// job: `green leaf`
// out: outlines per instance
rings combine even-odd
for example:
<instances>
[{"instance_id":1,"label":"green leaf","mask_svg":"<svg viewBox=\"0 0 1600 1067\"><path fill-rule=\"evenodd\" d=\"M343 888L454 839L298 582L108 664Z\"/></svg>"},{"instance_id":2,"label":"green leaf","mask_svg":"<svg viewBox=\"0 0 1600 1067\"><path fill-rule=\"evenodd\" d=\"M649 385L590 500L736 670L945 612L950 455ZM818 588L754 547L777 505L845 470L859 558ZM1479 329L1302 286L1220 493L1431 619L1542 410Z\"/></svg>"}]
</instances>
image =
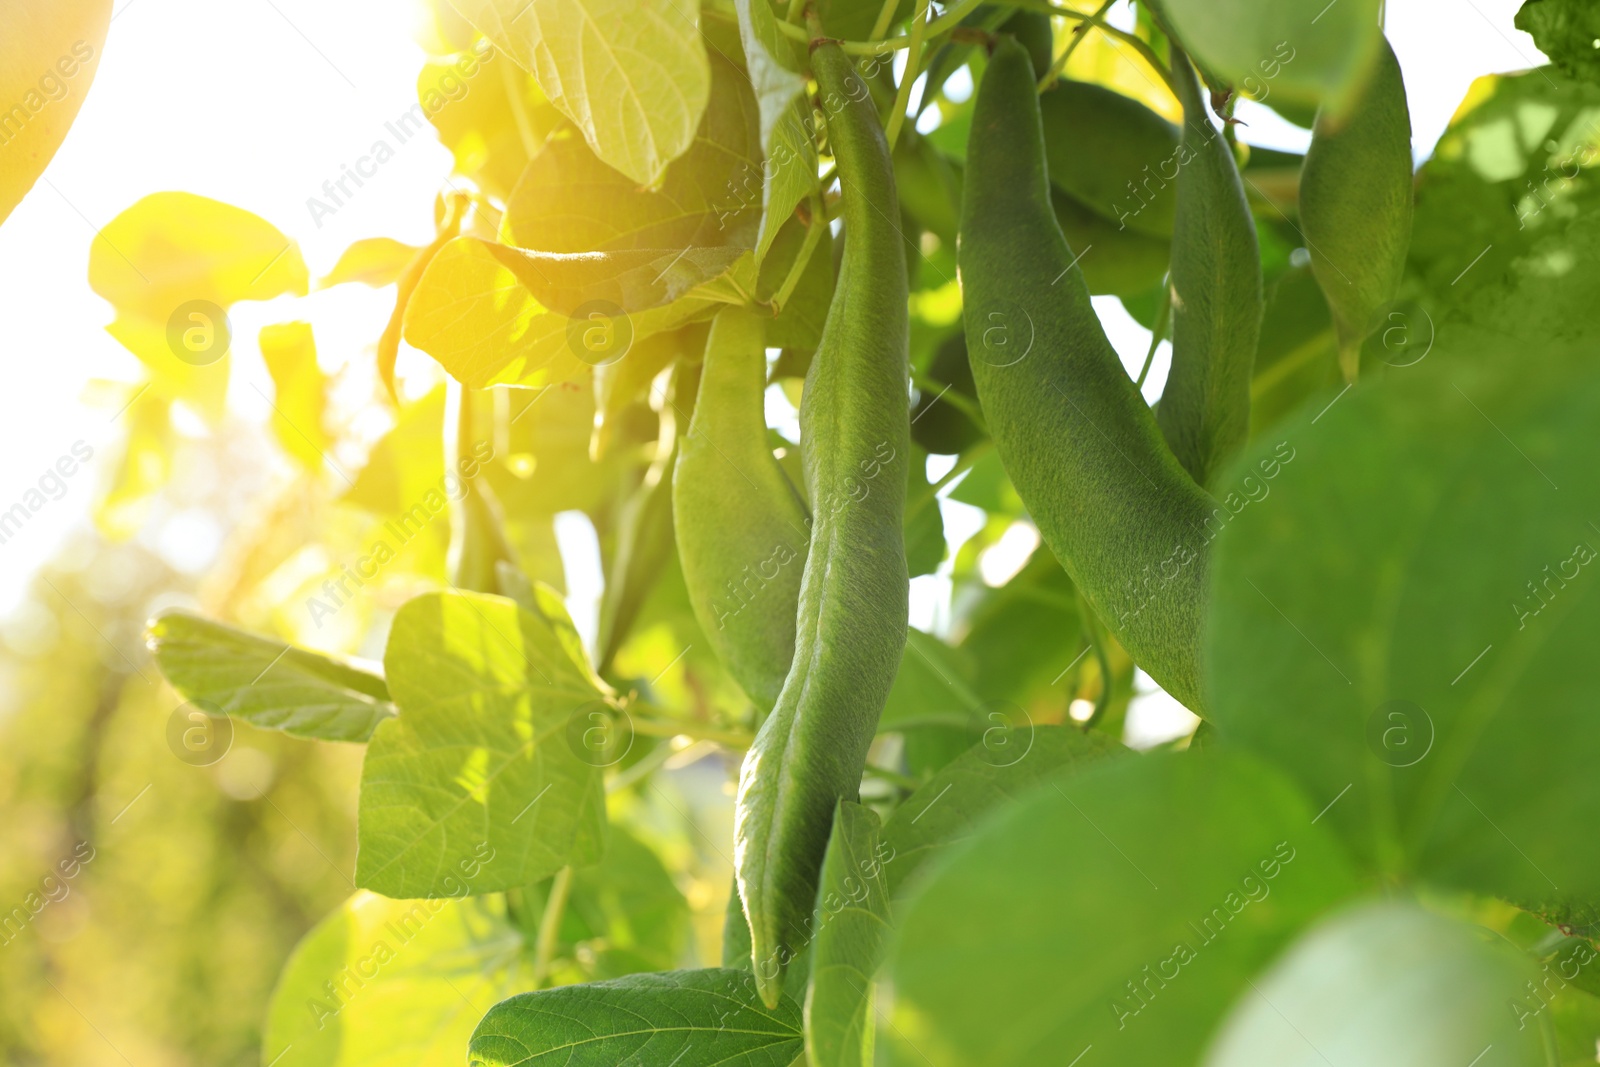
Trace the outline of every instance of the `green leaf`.
<instances>
[{"instance_id":1,"label":"green leaf","mask_svg":"<svg viewBox=\"0 0 1600 1067\"><path fill-rule=\"evenodd\" d=\"M1361 83L1374 59L1380 30L1380 0L1349 0L1324 6L1314 3L1285 3L1280 0L1158 0L1154 5L1181 43L1205 70L1245 89L1265 84L1272 95L1310 106L1324 101L1336 110Z\"/></svg>"},{"instance_id":2,"label":"green leaf","mask_svg":"<svg viewBox=\"0 0 1600 1067\"><path fill-rule=\"evenodd\" d=\"M609 979L635 973L670 969L681 961L690 933L690 911L686 900L656 853L629 832L613 826L609 832L606 854L598 866L576 869L562 931L562 942L583 947L579 954L587 978Z\"/></svg>"},{"instance_id":3,"label":"green leaf","mask_svg":"<svg viewBox=\"0 0 1600 1067\"><path fill-rule=\"evenodd\" d=\"M1573 845L1600 816L1600 792L1589 769L1600 755L1600 737L1587 710L1593 683L1591 648L1600 632L1600 600L1588 566L1600 544L1600 478L1587 458L1600 386L1590 353L1588 310L1600 295L1595 219L1576 229L1556 277L1535 263L1526 282L1499 299L1476 323L1443 333L1427 362L1352 393L1319 415L1317 404L1281 432L1299 457L1272 485L1271 499L1252 504L1224 526L1218 540L1206 660L1222 739L1265 755L1290 770L1320 807L1342 796L1327 815L1366 862L1387 871L1417 873L1554 911L1600 900L1600 856ZM1248 460L1272 459L1258 446Z\"/></svg>"},{"instance_id":4,"label":"green leaf","mask_svg":"<svg viewBox=\"0 0 1600 1067\"><path fill-rule=\"evenodd\" d=\"M796 206L816 188L818 170L811 108L805 96L805 63L798 52L797 43L780 32L768 0L735 0L745 60L760 115L760 141L764 155L761 232L756 248L757 260L764 259L774 238L793 213Z\"/></svg>"},{"instance_id":5,"label":"green leaf","mask_svg":"<svg viewBox=\"0 0 1600 1067\"><path fill-rule=\"evenodd\" d=\"M524 939L506 918L499 900L392 900L361 890L320 922L299 942L284 967L269 1005L261 1062L325 1067L455 1067L484 1006L532 984L526 966L520 962Z\"/></svg>"},{"instance_id":6,"label":"green leaf","mask_svg":"<svg viewBox=\"0 0 1600 1067\"><path fill-rule=\"evenodd\" d=\"M605 826L601 768L583 760L567 734L575 716L601 698L547 623L505 599L475 594L430 594L408 601L395 616L385 656L388 683L402 714L373 734L361 775L357 884L394 897L428 897L497 891L533 883L569 864L595 863L602 851Z\"/></svg>"},{"instance_id":7,"label":"green leaf","mask_svg":"<svg viewBox=\"0 0 1600 1067\"><path fill-rule=\"evenodd\" d=\"M707 55L691 8L686 9L675 0L451 0L452 4L487 37L533 75L554 106L575 124L597 157L640 185L655 185L669 164L689 147L707 105L711 79Z\"/></svg>"},{"instance_id":8,"label":"green leaf","mask_svg":"<svg viewBox=\"0 0 1600 1067\"><path fill-rule=\"evenodd\" d=\"M134 536L145 524L152 510L154 494L166 484L172 473L172 445L175 435L170 419L171 401L153 390L141 388L133 397L120 421L127 423L127 435L108 491L95 510L96 527L111 541L122 541Z\"/></svg>"},{"instance_id":9,"label":"green leaf","mask_svg":"<svg viewBox=\"0 0 1600 1067\"><path fill-rule=\"evenodd\" d=\"M469 1054L470 1067L530 1067L547 1063L570 1067L616 1067L623 1064L670 1064L674 1067L790 1067L803 1053L800 1010L786 997L771 1011L762 1004L750 973L738 970L712 969L645 975L520 995L494 1006L472 1036Z\"/></svg>"},{"instance_id":10,"label":"green leaf","mask_svg":"<svg viewBox=\"0 0 1600 1067\"><path fill-rule=\"evenodd\" d=\"M1419 168L1409 271L1433 304L1431 319L1442 324L1457 307L1470 309L1512 273L1512 266L1538 243L1561 231L1575 218L1600 209L1600 186L1594 164L1600 159L1600 133L1594 118L1600 106L1600 85L1571 78L1549 66L1518 74L1483 76L1474 82L1429 159ZM1390 315L1386 327L1399 326L1422 341L1406 350L1386 343L1383 360L1402 367L1418 358L1433 330L1424 317L1413 312L1408 320Z\"/></svg>"},{"instance_id":11,"label":"green leaf","mask_svg":"<svg viewBox=\"0 0 1600 1067\"><path fill-rule=\"evenodd\" d=\"M665 306L635 314L578 322L548 311L482 241L468 237L449 241L427 266L405 311L405 340L434 357L458 380L477 389L497 385L542 386L556 384L587 373L593 356L581 343L586 329L604 329L612 339L629 336L636 342L658 331L676 328L726 300L705 287Z\"/></svg>"},{"instance_id":12,"label":"green leaf","mask_svg":"<svg viewBox=\"0 0 1600 1067\"><path fill-rule=\"evenodd\" d=\"M986 824L973 839L946 857L906 903L889 969L896 990L892 1024L882 1034L896 1064L1066 1065L1092 1048L1093 1062L1111 1067L1193 1063L1220 1017L1255 972L1307 922L1355 888L1345 861L1292 784L1254 760L1193 754L1164 754L1119 760L1042 787Z\"/></svg>"},{"instance_id":13,"label":"green leaf","mask_svg":"<svg viewBox=\"0 0 1600 1067\"><path fill-rule=\"evenodd\" d=\"M1568 0L1527 0L1516 14L1515 26L1531 35L1539 49L1569 76L1600 83L1600 51L1592 44L1600 35L1600 11L1590 4Z\"/></svg>"},{"instance_id":14,"label":"green leaf","mask_svg":"<svg viewBox=\"0 0 1600 1067\"><path fill-rule=\"evenodd\" d=\"M0 148L0 223L6 219L48 165L66 135L88 93L98 67L112 13L112 0L19 0L6 6L8 31L0 48L0 98L7 108L4 144Z\"/></svg>"},{"instance_id":15,"label":"green leaf","mask_svg":"<svg viewBox=\"0 0 1600 1067\"><path fill-rule=\"evenodd\" d=\"M986 817L1043 782L1058 779L1090 767L1104 759L1127 754L1129 750L1103 733L1086 733L1075 727L1033 725L1025 721L1009 722L1002 709L985 721L982 741L947 765L898 807L882 832L889 858L886 867L890 889L897 894L928 860L971 836Z\"/></svg>"},{"instance_id":16,"label":"green leaf","mask_svg":"<svg viewBox=\"0 0 1600 1067\"><path fill-rule=\"evenodd\" d=\"M168 682L187 700L201 702L260 728L280 730L297 737L339 741L367 741L379 723L395 716L384 679L326 656L182 612L167 612L150 623L146 641Z\"/></svg>"},{"instance_id":17,"label":"green leaf","mask_svg":"<svg viewBox=\"0 0 1600 1067\"><path fill-rule=\"evenodd\" d=\"M556 134L530 162L509 199L501 230L507 242L533 254L522 257L532 269L517 273L545 306L568 315L588 300L608 300L632 312L666 302L729 268L742 250L754 247L761 208L754 190L760 181L761 159L757 105L745 74L719 55L711 61L712 81L709 102L691 147L667 167L657 188L640 188L637 181L606 164L577 137Z\"/></svg>"},{"instance_id":18,"label":"green leaf","mask_svg":"<svg viewBox=\"0 0 1600 1067\"><path fill-rule=\"evenodd\" d=\"M728 272L749 250L738 246L628 249L590 252L555 253L505 247L487 242L484 247L507 267L542 306L565 316L582 317L595 305L605 308L601 315L613 318L617 312L632 313L657 308L677 300L695 288Z\"/></svg>"},{"instance_id":19,"label":"green leaf","mask_svg":"<svg viewBox=\"0 0 1600 1067\"><path fill-rule=\"evenodd\" d=\"M1047 166L1051 183L1077 203L1137 233L1164 239L1172 236L1176 194L1176 179L1180 162L1178 128L1139 101L1099 84L1063 79L1040 95L1039 105L1046 142Z\"/></svg>"},{"instance_id":20,"label":"green leaf","mask_svg":"<svg viewBox=\"0 0 1600 1067\"><path fill-rule=\"evenodd\" d=\"M94 291L113 305L117 317L106 329L145 364L155 392L168 399L182 399L207 418L220 418L226 394L228 330L218 316L239 301L268 300L284 294L306 295L309 276L297 245L270 223L241 208L189 193L161 192L144 197L104 226L90 247L89 280ZM185 349L191 328L198 331L192 346Z\"/></svg>"},{"instance_id":21,"label":"green leaf","mask_svg":"<svg viewBox=\"0 0 1600 1067\"><path fill-rule=\"evenodd\" d=\"M811 954L811 980L804 1011L808 1060L815 1067L862 1067L873 1062L872 994L874 978L890 927L890 908L884 858L889 854L881 845L879 817L869 808L842 800L835 815L831 837L819 881L816 931Z\"/></svg>"},{"instance_id":22,"label":"green leaf","mask_svg":"<svg viewBox=\"0 0 1600 1067\"><path fill-rule=\"evenodd\" d=\"M1082 633L1079 606L1071 580L1047 548L1039 547L1013 579L998 589L986 588L966 600L958 626L965 633L958 645L977 665L972 688L989 700L1007 700L1027 708L1039 701L1059 701L1073 691L1067 671L1075 673L1092 660Z\"/></svg>"},{"instance_id":23,"label":"green leaf","mask_svg":"<svg viewBox=\"0 0 1600 1067\"><path fill-rule=\"evenodd\" d=\"M1366 903L1319 922L1243 993L1205 1058L1205 1067L1327 1067L1329 1063L1384 1067L1510 1067L1546 1065L1543 1026L1527 1024L1544 1003L1533 995L1539 975L1531 960L1495 935L1402 901Z\"/></svg>"},{"instance_id":24,"label":"green leaf","mask_svg":"<svg viewBox=\"0 0 1600 1067\"><path fill-rule=\"evenodd\" d=\"M501 62L503 54L481 39L474 48L426 64L418 78L418 95L423 111L454 158L455 172L473 180L485 193L503 204L533 154L564 120L561 113L551 105L532 78L514 64Z\"/></svg>"},{"instance_id":25,"label":"green leaf","mask_svg":"<svg viewBox=\"0 0 1600 1067\"><path fill-rule=\"evenodd\" d=\"M358 283L376 288L396 283L422 249L387 237L359 239L346 248L331 271L316 283L318 288L328 288L345 283Z\"/></svg>"},{"instance_id":26,"label":"green leaf","mask_svg":"<svg viewBox=\"0 0 1600 1067\"><path fill-rule=\"evenodd\" d=\"M443 427L446 390L442 387L437 387L424 396L401 406L394 426L374 445L353 484L341 500L379 515L400 515L421 501L428 490L440 488L444 474Z\"/></svg>"},{"instance_id":27,"label":"green leaf","mask_svg":"<svg viewBox=\"0 0 1600 1067\"><path fill-rule=\"evenodd\" d=\"M880 730L890 730L919 722L936 722L962 723L974 718L980 712L981 702L968 685L970 668L965 655L933 636L914 628L909 628L900 666L879 721Z\"/></svg>"},{"instance_id":28,"label":"green leaf","mask_svg":"<svg viewBox=\"0 0 1600 1067\"><path fill-rule=\"evenodd\" d=\"M259 336L259 346L275 388L272 425L283 449L310 471L321 471L330 441L322 423L326 406L325 379L318 366L316 349L311 323L291 322L264 327Z\"/></svg>"}]
</instances>

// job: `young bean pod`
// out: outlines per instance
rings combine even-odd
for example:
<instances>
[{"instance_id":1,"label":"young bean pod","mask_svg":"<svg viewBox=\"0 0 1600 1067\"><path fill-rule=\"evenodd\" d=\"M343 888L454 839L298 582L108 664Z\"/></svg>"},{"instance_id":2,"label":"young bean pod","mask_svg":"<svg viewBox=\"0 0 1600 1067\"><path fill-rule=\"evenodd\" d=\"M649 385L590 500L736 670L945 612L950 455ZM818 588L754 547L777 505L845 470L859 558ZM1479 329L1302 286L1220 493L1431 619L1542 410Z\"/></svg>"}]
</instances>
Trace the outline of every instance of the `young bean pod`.
<instances>
[{"instance_id":1,"label":"young bean pod","mask_svg":"<svg viewBox=\"0 0 1600 1067\"><path fill-rule=\"evenodd\" d=\"M1170 452L1151 414L1103 332L1081 274L1052 212L1039 109L1028 54L1014 42L1002 38L994 50L977 97L968 154L959 262L969 354L980 401L1002 461L1044 539L1095 609L1133 657L1168 691L1192 710L1200 707L1199 651L1208 559L1200 543L1211 502Z\"/></svg>"},{"instance_id":2,"label":"young bean pod","mask_svg":"<svg viewBox=\"0 0 1600 1067\"><path fill-rule=\"evenodd\" d=\"M1413 182L1410 121L1402 72L1392 50L1385 39L1362 92L1336 122L1320 112L1302 169L1299 193L1300 222L1315 275L1328 300L1338 334L1341 366L1348 381L1356 379L1361 343L1380 322L1402 279L1411 234L1413 207Z\"/></svg>"},{"instance_id":3,"label":"young bean pod","mask_svg":"<svg viewBox=\"0 0 1600 1067\"><path fill-rule=\"evenodd\" d=\"M845 244L839 278L817 352L807 375L800 414L804 471L814 518L798 609L794 660L774 710L760 729L741 769L735 828L735 866L751 936L756 979L766 1004L777 1005L784 967L808 944L817 884L838 800L855 798L877 721L898 670L907 624L908 573L901 525L909 459L907 290L904 252L891 158L868 87L835 42L815 41L811 59L842 191Z\"/></svg>"},{"instance_id":4,"label":"young bean pod","mask_svg":"<svg viewBox=\"0 0 1600 1067\"><path fill-rule=\"evenodd\" d=\"M1185 57L1174 49L1173 71L1186 117L1180 146L1171 266L1173 344L1171 368L1157 412L1157 422L1174 453L1198 484L1207 485L1224 461L1243 445L1249 432L1251 377L1264 307L1261 267L1255 227L1232 151L1208 118L1207 104L1195 72Z\"/></svg>"},{"instance_id":5,"label":"young bean pod","mask_svg":"<svg viewBox=\"0 0 1600 1067\"><path fill-rule=\"evenodd\" d=\"M687 435L680 443L672 484L673 513L680 561L696 618L727 670L763 712L775 704L793 659L797 605L809 537L807 509L771 451L764 415L766 372L763 323L757 311L730 306L717 314L708 337L696 406Z\"/></svg>"}]
</instances>

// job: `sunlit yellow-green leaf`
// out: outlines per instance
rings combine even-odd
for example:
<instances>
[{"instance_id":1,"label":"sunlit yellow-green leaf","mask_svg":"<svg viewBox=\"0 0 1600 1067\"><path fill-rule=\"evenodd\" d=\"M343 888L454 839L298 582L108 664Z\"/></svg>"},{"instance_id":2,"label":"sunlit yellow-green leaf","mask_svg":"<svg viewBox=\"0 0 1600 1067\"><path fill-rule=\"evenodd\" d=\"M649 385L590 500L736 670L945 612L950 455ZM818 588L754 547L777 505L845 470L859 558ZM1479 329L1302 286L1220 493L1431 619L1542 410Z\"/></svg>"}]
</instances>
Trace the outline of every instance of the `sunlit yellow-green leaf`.
<instances>
[{"instance_id":1,"label":"sunlit yellow-green leaf","mask_svg":"<svg viewBox=\"0 0 1600 1067\"><path fill-rule=\"evenodd\" d=\"M697 7L674 0L451 0L458 9L493 42L535 76L550 101L577 126L597 156L641 185L655 184L671 161L688 149L708 100L711 79L706 52L697 28Z\"/></svg>"},{"instance_id":2,"label":"sunlit yellow-green leaf","mask_svg":"<svg viewBox=\"0 0 1600 1067\"><path fill-rule=\"evenodd\" d=\"M589 726L584 709L599 703L600 693L550 625L506 599L475 594L430 594L409 601L395 617L385 656L386 677L400 716L380 724L369 745L362 773L356 883L396 897L436 897L497 891L535 883L565 866L599 860L606 830L600 768L580 742Z\"/></svg>"},{"instance_id":3,"label":"sunlit yellow-green leaf","mask_svg":"<svg viewBox=\"0 0 1600 1067\"><path fill-rule=\"evenodd\" d=\"M531 985L531 976L522 957L523 937L507 919L502 900L394 900L359 890L302 938L284 967L268 1010L262 1062L318 1067L457 1067L477 1021L496 1001Z\"/></svg>"},{"instance_id":4,"label":"sunlit yellow-green leaf","mask_svg":"<svg viewBox=\"0 0 1600 1067\"><path fill-rule=\"evenodd\" d=\"M5 29L0 38L0 110L0 222L4 221L51 161L82 105L97 70L112 10L111 0L8 0L0 10Z\"/></svg>"},{"instance_id":5,"label":"sunlit yellow-green leaf","mask_svg":"<svg viewBox=\"0 0 1600 1067\"><path fill-rule=\"evenodd\" d=\"M347 283L358 283L374 287L386 286L397 281L421 249L387 237L378 237L358 240L346 248L331 271L317 282L319 289Z\"/></svg>"},{"instance_id":6,"label":"sunlit yellow-green leaf","mask_svg":"<svg viewBox=\"0 0 1600 1067\"><path fill-rule=\"evenodd\" d=\"M322 470L329 439L323 425L323 415L326 407L325 380L317 364L317 353L311 325L305 322L291 322L263 327L259 337L260 350L274 383L276 395L273 401L273 428L284 449L310 471Z\"/></svg>"},{"instance_id":7,"label":"sunlit yellow-green leaf","mask_svg":"<svg viewBox=\"0 0 1600 1067\"><path fill-rule=\"evenodd\" d=\"M265 220L241 208L190 193L162 192L144 197L108 223L90 245L89 280L94 291L113 305L117 317L107 330L147 365L153 389L169 399L183 399L200 414L216 417L226 390L230 326L225 312L238 301L271 299L285 293L304 295L308 289L307 270L297 244Z\"/></svg>"},{"instance_id":8,"label":"sunlit yellow-green leaf","mask_svg":"<svg viewBox=\"0 0 1600 1067\"><path fill-rule=\"evenodd\" d=\"M591 363L609 362L616 351L627 352L619 343L605 358L595 360L583 341L589 330L598 328L637 341L653 333L679 326L721 303L739 299L737 286L754 281L747 254L734 267L731 278L718 279L665 306L631 315L612 316L597 326L591 322L576 323L545 308L481 240L460 237L446 245L427 267L406 310L405 340L437 359L458 380L477 388L499 385L540 386L558 383L585 373Z\"/></svg>"},{"instance_id":9,"label":"sunlit yellow-green leaf","mask_svg":"<svg viewBox=\"0 0 1600 1067\"><path fill-rule=\"evenodd\" d=\"M454 154L456 172L473 180L488 195L504 201L531 157L564 119L526 72L482 39L479 47L432 61L425 65L418 79L418 101L441 140Z\"/></svg>"},{"instance_id":10,"label":"sunlit yellow-green leaf","mask_svg":"<svg viewBox=\"0 0 1600 1067\"><path fill-rule=\"evenodd\" d=\"M111 540L124 540L134 535L144 523L151 507L151 495L165 485L171 474L171 445L173 436L169 420L170 402L153 389L145 389L136 396L117 421L126 427L126 441L114 472L110 489L96 507L95 524Z\"/></svg>"}]
</instances>

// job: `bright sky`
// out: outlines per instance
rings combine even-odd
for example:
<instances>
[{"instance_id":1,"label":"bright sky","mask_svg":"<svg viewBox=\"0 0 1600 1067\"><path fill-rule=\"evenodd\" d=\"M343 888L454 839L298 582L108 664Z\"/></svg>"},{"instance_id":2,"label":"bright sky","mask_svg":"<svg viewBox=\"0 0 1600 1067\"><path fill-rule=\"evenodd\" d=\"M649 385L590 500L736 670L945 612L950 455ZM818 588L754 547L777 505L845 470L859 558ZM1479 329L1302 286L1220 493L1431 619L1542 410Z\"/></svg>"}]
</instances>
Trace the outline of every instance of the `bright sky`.
<instances>
[{"instance_id":1,"label":"bright sky","mask_svg":"<svg viewBox=\"0 0 1600 1067\"><path fill-rule=\"evenodd\" d=\"M43 179L0 229L0 350L8 358L10 388L0 392L0 512L12 504L81 439L107 464L117 455L118 428L110 421L120 403L92 402L86 391L91 379L138 380L139 364L102 330L111 311L86 285L88 250L96 229L143 196L159 190L187 190L235 204L262 215L298 241L315 277L330 267L343 247L361 237L384 235L419 244L430 238L433 197L450 169L450 155L433 140L414 138L340 212L316 226L305 203L380 136L384 123L411 107L423 54L413 38L409 4L388 0L118 0L100 71L77 122ZM1518 0L1389 0L1388 31L1406 75L1419 157L1426 155L1475 75L1529 67L1543 61L1529 38L1511 27ZM34 569L61 545L65 531L86 519L98 473L83 472L0 551L0 613L13 605ZM312 313L325 361L358 356L380 333L391 297L351 285L317 299ZM288 314L261 304L236 307L233 399L242 411L266 417L252 384L271 388L253 348L258 327ZM1149 337L1110 300L1102 310L1119 352L1137 368ZM1250 130L1257 142L1304 146L1260 120ZM970 517L951 513L951 530L971 530ZM1032 543L1021 535L1007 542L1019 552Z\"/></svg>"}]
</instances>

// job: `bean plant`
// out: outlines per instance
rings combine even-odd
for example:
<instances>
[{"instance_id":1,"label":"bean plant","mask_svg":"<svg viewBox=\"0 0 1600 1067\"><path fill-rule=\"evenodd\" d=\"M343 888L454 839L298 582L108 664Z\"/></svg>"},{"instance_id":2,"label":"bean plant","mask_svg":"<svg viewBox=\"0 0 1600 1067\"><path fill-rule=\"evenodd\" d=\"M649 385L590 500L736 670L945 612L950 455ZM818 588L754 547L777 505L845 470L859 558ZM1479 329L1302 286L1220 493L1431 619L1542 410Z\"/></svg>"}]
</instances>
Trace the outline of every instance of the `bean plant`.
<instances>
[{"instance_id":1,"label":"bean plant","mask_svg":"<svg viewBox=\"0 0 1600 1067\"><path fill-rule=\"evenodd\" d=\"M367 453L346 502L384 520L368 551L291 596L275 632L179 610L150 622L149 649L203 733L229 722L363 750L354 895L304 936L265 1011L262 1063L281 1066L468 1063L477 1067L1372 1065L1474 1067L1594 1063L1600 1028L1599 728L1584 725L1597 697L1600 388L1589 325L1599 291L1600 24L1579 0L1530 0L1516 17L1553 62L1475 83L1431 156L1415 166L1404 68L1384 34L1382 0L945 0L453 0L433 11L440 48L419 79L419 110L455 157L428 246L358 241L319 286L394 286L393 317L365 359L394 428ZM297 246L250 212L184 192L134 203L93 245L89 279L118 312L111 331L153 368L131 433L165 434L172 405L220 401L229 305L312 288ZM715 756L733 806L730 837L691 842L726 861L719 957L686 947L657 907L678 890L624 817L688 748ZM289 320L260 334L282 446L308 479L325 478L334 445L311 325ZM575 511L597 531L605 580L592 633L569 616L552 516ZM1195 717L1177 739L1134 745L1129 726L1157 686ZM426 578L384 610L348 609L405 554ZM1304 130L1304 154L1251 144L1253 116ZM955 591L945 615L908 628L917 583ZM1113 311L1149 332L1148 352L1117 351L1103 323ZM940 507L981 508L982 530L948 545ZM436 362L447 385L419 399L402 357ZM1014 535L1040 546L1006 575L984 570ZM134 285L123 257L166 257L156 285ZM382 664L339 655L378 640Z\"/></svg>"}]
</instances>

